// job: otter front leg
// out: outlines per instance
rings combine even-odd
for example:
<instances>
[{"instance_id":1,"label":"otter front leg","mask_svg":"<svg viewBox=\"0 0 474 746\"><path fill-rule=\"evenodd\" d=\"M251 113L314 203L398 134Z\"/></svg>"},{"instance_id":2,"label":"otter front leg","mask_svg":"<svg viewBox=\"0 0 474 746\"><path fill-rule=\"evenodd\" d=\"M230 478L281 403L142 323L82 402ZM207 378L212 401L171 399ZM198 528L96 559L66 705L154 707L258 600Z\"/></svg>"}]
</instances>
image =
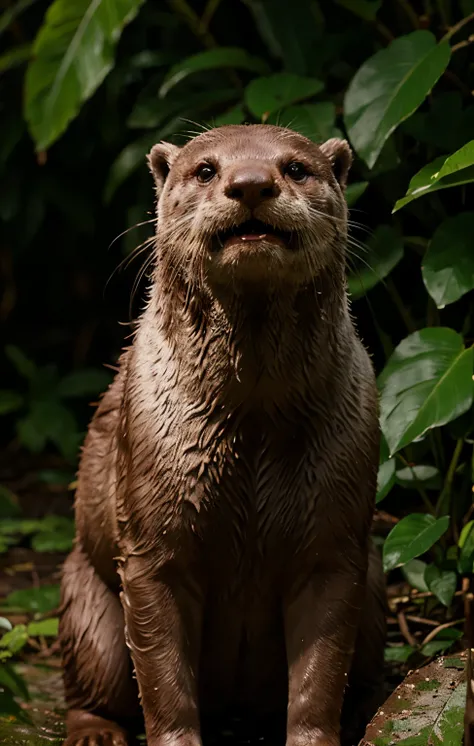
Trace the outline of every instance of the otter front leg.
<instances>
[{"instance_id":1,"label":"otter front leg","mask_svg":"<svg viewBox=\"0 0 474 746\"><path fill-rule=\"evenodd\" d=\"M343 697L357 633L360 608L364 597L365 572L347 568L331 570L322 571L314 574L305 586L288 604L285 610L285 629L289 674L289 692L286 746L340 746L340 721Z\"/></svg>"},{"instance_id":2,"label":"otter front leg","mask_svg":"<svg viewBox=\"0 0 474 746\"><path fill-rule=\"evenodd\" d=\"M195 588L191 591L188 577L183 579L183 568L179 570L170 563L157 569L152 560L145 557L132 555L125 560L120 571L123 584L122 602L125 614L127 637L135 669L145 721L146 736L148 746L200 746L199 715L197 692L197 674L200 650L202 609L202 600Z\"/></svg>"}]
</instances>

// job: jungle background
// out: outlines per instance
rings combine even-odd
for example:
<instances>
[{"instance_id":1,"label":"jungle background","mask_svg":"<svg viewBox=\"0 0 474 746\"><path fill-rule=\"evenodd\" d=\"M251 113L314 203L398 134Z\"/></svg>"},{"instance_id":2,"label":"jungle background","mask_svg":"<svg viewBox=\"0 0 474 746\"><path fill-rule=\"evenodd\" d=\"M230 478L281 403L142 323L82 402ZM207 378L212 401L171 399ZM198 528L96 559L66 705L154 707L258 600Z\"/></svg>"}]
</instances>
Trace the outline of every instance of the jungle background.
<instances>
[{"instance_id":1,"label":"jungle background","mask_svg":"<svg viewBox=\"0 0 474 746\"><path fill-rule=\"evenodd\" d=\"M387 657L388 688L395 686L409 669L464 647L469 633L469 595L474 556L473 475L474 209L474 0L80 0L0 0L0 323L3 331L0 352L0 557L2 572L0 583L0 711L3 717L26 723L29 685L20 672L27 661L55 666L59 566L73 538L72 502L79 449L96 401L113 376L111 369L142 305L150 264L154 194L144 155L162 138L181 144L205 127L228 123L269 122L291 127L318 142L336 136L348 138L355 156L347 194L351 221L348 254L348 283L354 317L378 373L382 441L374 534L383 554L389 593Z\"/></svg>"}]
</instances>

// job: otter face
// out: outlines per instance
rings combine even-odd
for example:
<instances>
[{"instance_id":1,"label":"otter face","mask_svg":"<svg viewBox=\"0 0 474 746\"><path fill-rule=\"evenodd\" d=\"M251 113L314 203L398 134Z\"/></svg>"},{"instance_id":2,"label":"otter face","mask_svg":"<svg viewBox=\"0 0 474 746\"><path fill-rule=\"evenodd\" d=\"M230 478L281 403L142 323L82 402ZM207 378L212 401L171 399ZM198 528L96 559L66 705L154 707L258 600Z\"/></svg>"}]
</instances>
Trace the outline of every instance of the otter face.
<instances>
[{"instance_id":1,"label":"otter face","mask_svg":"<svg viewBox=\"0 0 474 746\"><path fill-rule=\"evenodd\" d=\"M149 156L149 163L156 182L158 197L158 246L163 255L179 272L178 265L190 281L203 277L212 284L242 281L246 283L307 283L334 260L342 264L347 226L347 211L343 193L351 160L350 148L345 141L334 139L318 146L296 132L269 125L223 126L203 133L181 148L165 143L155 145Z\"/></svg>"}]
</instances>

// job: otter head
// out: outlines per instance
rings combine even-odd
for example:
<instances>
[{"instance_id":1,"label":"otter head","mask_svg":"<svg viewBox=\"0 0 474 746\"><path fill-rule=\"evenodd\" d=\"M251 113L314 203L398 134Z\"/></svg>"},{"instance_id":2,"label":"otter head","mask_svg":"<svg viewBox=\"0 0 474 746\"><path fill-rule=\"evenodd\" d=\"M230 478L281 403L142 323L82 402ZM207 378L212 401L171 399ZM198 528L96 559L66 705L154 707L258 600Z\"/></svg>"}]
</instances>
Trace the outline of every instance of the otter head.
<instances>
[{"instance_id":1,"label":"otter head","mask_svg":"<svg viewBox=\"0 0 474 746\"><path fill-rule=\"evenodd\" d=\"M347 210L343 194L351 161L351 152L346 141L332 139L319 146L293 131L269 125L222 126L200 134L181 148L167 143L155 144L148 158L156 184L158 199L158 247L160 258L172 271L171 278L181 274L187 283L227 284L235 288L257 283L274 287L280 284L308 284L323 269L333 264L343 271Z\"/></svg>"}]
</instances>

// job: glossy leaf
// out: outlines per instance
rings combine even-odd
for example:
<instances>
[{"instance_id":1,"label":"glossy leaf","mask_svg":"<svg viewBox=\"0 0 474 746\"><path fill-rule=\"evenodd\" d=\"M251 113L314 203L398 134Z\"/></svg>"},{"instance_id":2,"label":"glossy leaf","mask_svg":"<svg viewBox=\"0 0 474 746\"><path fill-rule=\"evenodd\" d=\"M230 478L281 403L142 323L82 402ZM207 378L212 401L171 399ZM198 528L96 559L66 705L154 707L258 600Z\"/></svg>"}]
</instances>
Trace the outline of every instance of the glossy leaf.
<instances>
[{"instance_id":1,"label":"glossy leaf","mask_svg":"<svg viewBox=\"0 0 474 746\"><path fill-rule=\"evenodd\" d=\"M383 564L386 572L402 565L423 554L431 548L447 530L449 526L449 516L444 516L436 520L432 515L412 513L401 520L392 530L385 541L383 549Z\"/></svg>"},{"instance_id":2,"label":"glossy leaf","mask_svg":"<svg viewBox=\"0 0 474 746\"><path fill-rule=\"evenodd\" d=\"M425 30L418 30L395 40L386 48L379 51L365 62L359 69L350 84L345 96L344 104L346 128L352 144L357 152L370 168L374 166L385 142L398 125L417 109L448 65L450 57L450 47L447 40L438 44L433 34Z\"/></svg>"},{"instance_id":3,"label":"glossy leaf","mask_svg":"<svg viewBox=\"0 0 474 746\"><path fill-rule=\"evenodd\" d=\"M402 645L398 646L390 647L385 648L384 655L384 660L389 663L405 663L415 651L415 648L408 645Z\"/></svg>"},{"instance_id":4,"label":"glossy leaf","mask_svg":"<svg viewBox=\"0 0 474 746\"><path fill-rule=\"evenodd\" d=\"M470 574L474 572L474 521L469 521L462 529L458 544L459 548L458 568L458 572L462 574Z\"/></svg>"},{"instance_id":5,"label":"glossy leaf","mask_svg":"<svg viewBox=\"0 0 474 746\"><path fill-rule=\"evenodd\" d=\"M449 607L452 601L457 585L457 576L455 572L451 571L441 570L435 565L428 565L425 571L425 580L429 589L438 599L444 606Z\"/></svg>"},{"instance_id":6,"label":"glossy leaf","mask_svg":"<svg viewBox=\"0 0 474 746\"><path fill-rule=\"evenodd\" d=\"M73 4L67 0L55 0L49 7L43 24L34 42L34 56L26 74L25 101L25 115L38 152L47 149L64 131L69 123L77 114L81 106L95 91L113 66L115 48L124 26L133 19L144 0L77 0Z\"/></svg>"},{"instance_id":7,"label":"glossy leaf","mask_svg":"<svg viewBox=\"0 0 474 746\"><path fill-rule=\"evenodd\" d=\"M435 466L419 464L420 465L408 466L404 467L396 471L396 480L401 486L416 489L417 485L427 488L437 489L441 487L441 480L439 471Z\"/></svg>"},{"instance_id":8,"label":"glossy leaf","mask_svg":"<svg viewBox=\"0 0 474 746\"><path fill-rule=\"evenodd\" d=\"M473 348L464 349L463 338L452 329L440 327L425 328L410 335L400 343L390 358L378 381L381 390L380 413L381 427L392 454L419 438L430 429L446 424L468 410L472 403L473 395L472 373L473 365Z\"/></svg>"},{"instance_id":9,"label":"glossy leaf","mask_svg":"<svg viewBox=\"0 0 474 746\"><path fill-rule=\"evenodd\" d=\"M266 117L299 101L304 100L322 91L324 87L324 83L315 78L303 77L288 73L277 73L267 77L256 78L248 85L245 91L245 102L250 112L258 119Z\"/></svg>"},{"instance_id":10,"label":"glossy leaf","mask_svg":"<svg viewBox=\"0 0 474 746\"><path fill-rule=\"evenodd\" d=\"M264 60L250 54L244 49L236 47L222 47L214 49L207 50L186 58L172 67L165 79L159 91L160 97L165 97L173 87L190 75L194 73L210 70L230 68L242 69L261 74L265 74L268 70L268 66Z\"/></svg>"},{"instance_id":11,"label":"glossy leaf","mask_svg":"<svg viewBox=\"0 0 474 746\"><path fill-rule=\"evenodd\" d=\"M446 188L463 185L474 181L474 139L452 155L439 157L424 167L411 179L406 196L396 202L392 212L396 212L409 203L427 194Z\"/></svg>"},{"instance_id":12,"label":"glossy leaf","mask_svg":"<svg viewBox=\"0 0 474 746\"><path fill-rule=\"evenodd\" d=\"M364 295L377 284L390 274L394 268L403 257L403 240L400 234L392 227L388 225L380 225L368 241L368 249L366 253L361 252L362 266L358 266L355 272L354 267L355 262L349 261L352 270L348 277L348 286L351 296L356 299Z\"/></svg>"},{"instance_id":13,"label":"glossy leaf","mask_svg":"<svg viewBox=\"0 0 474 746\"><path fill-rule=\"evenodd\" d=\"M401 569L403 575L409 584L414 588L420 592L425 592L429 590L425 579L425 572L428 564L418 559L414 559L404 565Z\"/></svg>"},{"instance_id":14,"label":"glossy leaf","mask_svg":"<svg viewBox=\"0 0 474 746\"><path fill-rule=\"evenodd\" d=\"M474 289L474 252L472 248L474 232L474 212L468 212L446 219L436 231L423 260L422 271L423 278L426 288L438 307L443 308L448 304L456 301L464 295Z\"/></svg>"},{"instance_id":15,"label":"glossy leaf","mask_svg":"<svg viewBox=\"0 0 474 746\"><path fill-rule=\"evenodd\" d=\"M335 127L336 111L335 105L332 102L327 101L314 104L305 104L289 106L276 114L268 118L268 123L276 124L282 126L287 127L298 132L308 138L318 143L322 142L333 137L341 137L341 132Z\"/></svg>"},{"instance_id":16,"label":"glossy leaf","mask_svg":"<svg viewBox=\"0 0 474 746\"><path fill-rule=\"evenodd\" d=\"M214 124L216 127L221 126L235 124L240 124L244 123L247 117L243 106L239 103L229 109L223 113L214 118Z\"/></svg>"}]
</instances>

